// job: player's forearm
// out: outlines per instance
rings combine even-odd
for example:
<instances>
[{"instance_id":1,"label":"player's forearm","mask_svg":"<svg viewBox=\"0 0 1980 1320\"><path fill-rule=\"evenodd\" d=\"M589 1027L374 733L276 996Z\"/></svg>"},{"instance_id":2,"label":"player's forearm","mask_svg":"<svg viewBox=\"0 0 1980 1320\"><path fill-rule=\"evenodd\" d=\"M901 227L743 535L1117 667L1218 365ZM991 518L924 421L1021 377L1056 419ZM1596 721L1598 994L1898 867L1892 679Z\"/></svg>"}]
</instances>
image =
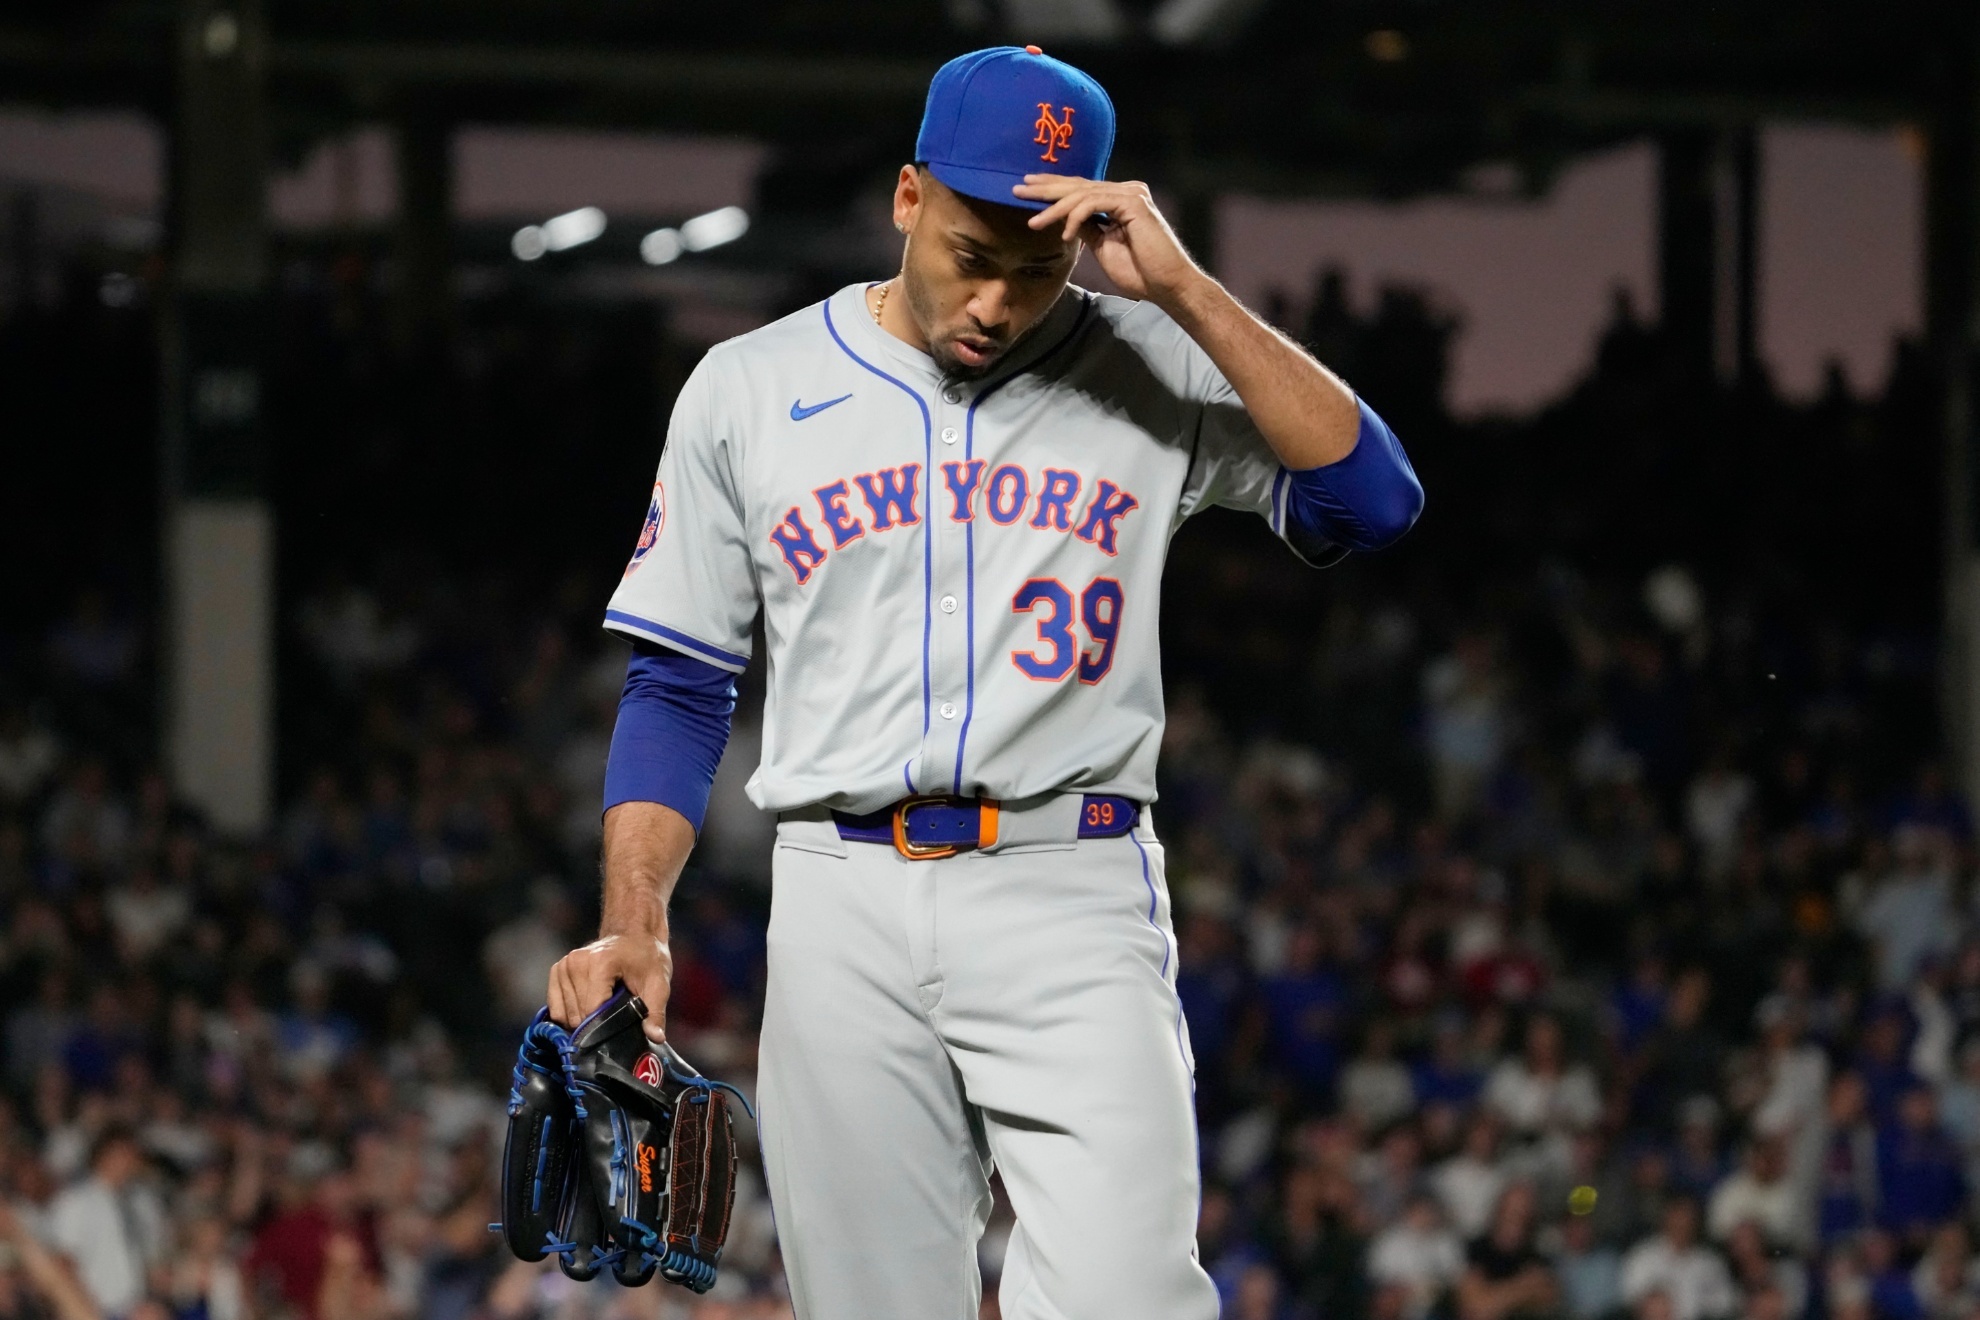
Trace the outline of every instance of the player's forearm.
<instances>
[{"instance_id":1,"label":"player's forearm","mask_svg":"<svg viewBox=\"0 0 1980 1320\"><path fill-rule=\"evenodd\" d=\"M669 943L668 902L694 841L695 829L679 811L656 802L627 799L608 809L604 814L603 891L600 938L560 958L549 974L545 1000L552 1021L574 1030L610 999L619 985L646 1004L644 1031L655 1044L664 1039L664 1013L671 986L672 963Z\"/></svg>"},{"instance_id":2,"label":"player's forearm","mask_svg":"<svg viewBox=\"0 0 1980 1320\"><path fill-rule=\"evenodd\" d=\"M680 812L659 803L627 800L605 812L603 860L604 881L600 936L635 935L665 939L668 931L667 911L671 896L695 840L695 829Z\"/></svg>"},{"instance_id":3,"label":"player's forearm","mask_svg":"<svg viewBox=\"0 0 1980 1320\"><path fill-rule=\"evenodd\" d=\"M728 737L735 696L733 675L678 652L643 642L635 645L607 764L604 824L604 892L600 935L645 935L666 939L668 900L693 844Z\"/></svg>"},{"instance_id":4,"label":"player's forearm","mask_svg":"<svg viewBox=\"0 0 1980 1320\"><path fill-rule=\"evenodd\" d=\"M1355 396L1345 383L1285 336L1249 312L1217 282L1206 274L1160 302L1164 309L1208 355L1236 391L1254 423L1283 465L1292 470L1314 469L1341 461L1354 450L1361 422Z\"/></svg>"}]
</instances>

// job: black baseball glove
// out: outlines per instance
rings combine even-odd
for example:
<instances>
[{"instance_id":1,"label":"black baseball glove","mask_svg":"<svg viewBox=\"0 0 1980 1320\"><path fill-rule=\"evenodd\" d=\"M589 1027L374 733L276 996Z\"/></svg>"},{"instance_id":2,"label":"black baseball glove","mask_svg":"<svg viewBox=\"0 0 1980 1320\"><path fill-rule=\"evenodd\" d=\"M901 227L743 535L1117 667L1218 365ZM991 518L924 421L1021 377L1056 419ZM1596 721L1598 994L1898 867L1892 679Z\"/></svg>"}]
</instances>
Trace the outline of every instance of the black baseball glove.
<instances>
[{"instance_id":1,"label":"black baseball glove","mask_svg":"<svg viewBox=\"0 0 1980 1320\"><path fill-rule=\"evenodd\" d=\"M559 1246L579 1169L576 1138L581 1093L569 1078L570 1036L549 1018L547 1009L541 1010L525 1032L513 1073L508 1106L509 1124L502 1169L502 1221L500 1227L513 1254L525 1261L536 1261Z\"/></svg>"},{"instance_id":2,"label":"black baseball glove","mask_svg":"<svg viewBox=\"0 0 1980 1320\"><path fill-rule=\"evenodd\" d=\"M732 1212L737 1154L729 1105L735 1088L701 1077L667 1046L651 1047L640 1029L646 1014L643 1002L621 988L571 1034L550 1022L544 1011L526 1032L512 1087L504 1165L502 1230L512 1252L527 1261L555 1251L566 1274L587 1280L609 1265L621 1283L635 1287L658 1273L699 1293L712 1287Z\"/></svg>"}]
</instances>

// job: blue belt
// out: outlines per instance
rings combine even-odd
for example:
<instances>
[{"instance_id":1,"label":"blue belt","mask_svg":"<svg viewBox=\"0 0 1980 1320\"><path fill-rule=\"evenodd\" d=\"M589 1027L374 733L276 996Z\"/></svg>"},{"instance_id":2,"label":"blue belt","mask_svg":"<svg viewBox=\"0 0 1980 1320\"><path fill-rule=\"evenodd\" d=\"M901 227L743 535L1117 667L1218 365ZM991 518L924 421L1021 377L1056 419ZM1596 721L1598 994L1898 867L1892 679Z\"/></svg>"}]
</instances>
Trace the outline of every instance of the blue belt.
<instances>
[{"instance_id":1,"label":"blue belt","mask_svg":"<svg viewBox=\"0 0 1980 1320\"><path fill-rule=\"evenodd\" d=\"M858 815L833 812L840 838L849 842L889 844L912 860L929 860L996 843L999 825L999 803L990 799L934 795L910 797L879 811ZM1088 794L1082 800L1077 837L1082 839L1119 837L1132 831L1138 819L1139 806L1131 800L1117 795Z\"/></svg>"}]
</instances>

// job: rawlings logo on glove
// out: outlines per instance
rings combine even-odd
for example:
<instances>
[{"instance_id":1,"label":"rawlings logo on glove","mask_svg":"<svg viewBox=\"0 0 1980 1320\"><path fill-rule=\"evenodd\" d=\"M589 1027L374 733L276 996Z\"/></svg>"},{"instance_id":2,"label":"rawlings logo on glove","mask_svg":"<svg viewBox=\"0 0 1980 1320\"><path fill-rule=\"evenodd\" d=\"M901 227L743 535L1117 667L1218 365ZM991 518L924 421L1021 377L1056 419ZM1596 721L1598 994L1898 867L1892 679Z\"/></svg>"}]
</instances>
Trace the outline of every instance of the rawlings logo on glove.
<instances>
[{"instance_id":1,"label":"rawlings logo on glove","mask_svg":"<svg viewBox=\"0 0 1980 1320\"><path fill-rule=\"evenodd\" d=\"M502 1182L503 1233L513 1255L530 1262L555 1252L566 1275L587 1281L609 1265L620 1282L635 1287L656 1273L700 1293L713 1286L732 1211L737 1157L729 1097L747 1105L735 1088L700 1076L666 1045L650 1051L641 1028L647 1010L639 999L621 988L569 1034L541 1011L526 1032L513 1076Z\"/></svg>"}]
</instances>

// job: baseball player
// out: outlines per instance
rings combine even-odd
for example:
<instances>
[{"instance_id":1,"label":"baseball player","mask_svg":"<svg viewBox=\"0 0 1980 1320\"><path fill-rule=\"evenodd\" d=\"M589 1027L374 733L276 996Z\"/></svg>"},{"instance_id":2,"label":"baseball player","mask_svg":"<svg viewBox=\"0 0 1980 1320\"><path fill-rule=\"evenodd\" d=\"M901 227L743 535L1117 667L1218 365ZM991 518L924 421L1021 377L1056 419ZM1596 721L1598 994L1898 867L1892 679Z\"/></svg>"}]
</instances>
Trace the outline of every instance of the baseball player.
<instances>
[{"instance_id":1,"label":"baseball player","mask_svg":"<svg viewBox=\"0 0 1980 1320\"><path fill-rule=\"evenodd\" d=\"M1209 1320L1219 1301L1193 1250L1199 1181L1188 1036L1179 1005L1164 857L1149 817L1164 716L1158 656L1160 581L1169 540L1187 516L1212 504L1251 510L1314 565L1393 542L1418 516L1423 494L1393 434L1337 377L1240 305L1186 254L1141 183L1106 181L1115 111L1095 80L1033 47L998 47L952 60L932 80L913 163L900 169L892 206L904 253L894 278L854 287L709 351L678 398L644 526L605 623L635 647L607 772L601 937L557 964L548 989L552 1017L573 1026L623 981L654 1010L646 1029L659 1040L669 984L667 901L696 835L759 617L769 653L763 753L749 795L778 818L759 1089L765 1165L795 1308L800 1320L974 1320L990 1171L1000 1170L1016 1214L999 1297L1011 1320ZM1099 296L1068 284L1083 247L1128 297Z\"/></svg>"}]
</instances>

